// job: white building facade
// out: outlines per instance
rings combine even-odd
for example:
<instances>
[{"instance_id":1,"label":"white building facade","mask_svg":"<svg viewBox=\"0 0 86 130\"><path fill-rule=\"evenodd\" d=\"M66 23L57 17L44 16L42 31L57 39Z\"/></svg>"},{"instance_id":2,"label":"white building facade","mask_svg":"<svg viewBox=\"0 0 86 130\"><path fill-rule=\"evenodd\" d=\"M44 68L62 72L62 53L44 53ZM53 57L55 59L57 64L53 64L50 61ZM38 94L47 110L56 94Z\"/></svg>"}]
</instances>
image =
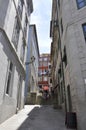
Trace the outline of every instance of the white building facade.
<instances>
[{"instance_id":1,"label":"white building facade","mask_svg":"<svg viewBox=\"0 0 86 130\"><path fill-rule=\"evenodd\" d=\"M25 64L27 45L27 40L28 34L27 36L28 31L27 30L29 29L30 15L31 14L33 10L32 1L30 0L0 0L0 61L1 59L0 66L0 86L0 123L7 119L17 112L19 110L23 108L24 106L24 93L25 75Z\"/></svg>"}]
</instances>

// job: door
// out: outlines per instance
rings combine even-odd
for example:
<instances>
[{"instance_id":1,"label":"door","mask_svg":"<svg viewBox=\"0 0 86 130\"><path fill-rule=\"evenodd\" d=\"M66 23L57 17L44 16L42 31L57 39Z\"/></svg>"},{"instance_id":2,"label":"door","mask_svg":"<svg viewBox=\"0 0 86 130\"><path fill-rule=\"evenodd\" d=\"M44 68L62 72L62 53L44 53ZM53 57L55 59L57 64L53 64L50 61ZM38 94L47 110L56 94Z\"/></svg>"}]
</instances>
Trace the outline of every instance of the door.
<instances>
[{"instance_id":1,"label":"door","mask_svg":"<svg viewBox=\"0 0 86 130\"><path fill-rule=\"evenodd\" d=\"M19 79L17 92L17 110L18 112L21 108L21 104L22 92L22 79L20 75Z\"/></svg>"},{"instance_id":2,"label":"door","mask_svg":"<svg viewBox=\"0 0 86 130\"><path fill-rule=\"evenodd\" d=\"M72 105L71 96L70 89L70 85L67 86L67 91L68 103L68 111L71 112L72 112Z\"/></svg>"}]
</instances>

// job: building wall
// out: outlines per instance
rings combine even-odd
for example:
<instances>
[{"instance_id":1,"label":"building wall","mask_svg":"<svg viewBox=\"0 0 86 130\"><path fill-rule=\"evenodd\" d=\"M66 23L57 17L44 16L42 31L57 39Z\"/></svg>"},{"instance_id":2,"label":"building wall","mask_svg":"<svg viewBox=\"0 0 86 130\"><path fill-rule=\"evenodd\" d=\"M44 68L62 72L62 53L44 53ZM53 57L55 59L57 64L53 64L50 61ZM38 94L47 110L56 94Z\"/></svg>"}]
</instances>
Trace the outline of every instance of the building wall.
<instances>
[{"instance_id":1,"label":"building wall","mask_svg":"<svg viewBox=\"0 0 86 130\"><path fill-rule=\"evenodd\" d=\"M67 111L69 111L68 94L67 90L68 86L69 85L70 85L71 99L72 111L75 111L77 115L78 127L78 129L82 130L86 129L85 123L86 115L83 113L86 113L85 106L86 108L86 97L85 99L86 94L85 79L86 75L85 72L86 54L86 48L85 41L83 33L82 24L86 22L86 15L85 17L86 10L86 6L80 9L77 8L77 6L76 1L72 0L72 1L65 0L67 1L61 1L60 4L61 4L59 14L59 21L60 21L62 17L63 30L63 34L62 34L60 29L62 53L64 56L63 51L65 45L66 49L67 57L67 62L68 62L66 67L64 67L64 75L65 79L66 95L67 107ZM82 127L84 124L84 128Z\"/></svg>"},{"instance_id":2,"label":"building wall","mask_svg":"<svg viewBox=\"0 0 86 130\"><path fill-rule=\"evenodd\" d=\"M28 94L32 93L36 93L37 95L38 87L38 69L39 55L39 51L38 42L37 38L36 25L30 25L29 32L28 46L27 61L28 62L30 63L26 65L26 78L25 87L26 91L25 89L26 101L26 103L29 103L29 99ZM31 58L33 57L36 59L32 62Z\"/></svg>"},{"instance_id":3,"label":"building wall","mask_svg":"<svg viewBox=\"0 0 86 130\"><path fill-rule=\"evenodd\" d=\"M71 90L72 108L74 112L75 110L77 113L78 121L80 121L79 126L81 123L81 126L83 121L85 124L84 120L86 117L84 114L85 113L85 109L86 103L85 105L86 100L85 95L86 90L85 83L85 78L86 76L85 71L86 55L86 48L85 44L82 39L83 38L82 31L79 27L81 24L82 23L76 23L78 24L73 24L73 25L68 27L67 32L67 43L66 41L67 45L66 44L67 48L67 53L68 65L65 70L65 82L66 87L67 87L69 83L70 84ZM69 73L69 78L66 77L67 73ZM77 36L78 34L78 38ZM67 90L67 88L65 89Z\"/></svg>"},{"instance_id":4,"label":"building wall","mask_svg":"<svg viewBox=\"0 0 86 130\"><path fill-rule=\"evenodd\" d=\"M52 60L51 62L53 65L54 61L54 57L57 62L55 69L56 69L55 74L54 80L55 82L55 77L59 77L58 71L59 69L59 64L63 63L62 64L63 67L60 68L63 70L63 78L60 77L59 84L58 88L59 88L60 88L60 83L63 79L64 77L64 83L62 86L64 89L64 98L66 95L65 106L66 106L65 109L66 112L76 112L77 117L78 129L81 130L85 130L86 128L85 122L86 122L86 99L86 42L84 36L82 25L82 24L86 23L86 4L83 8L79 9L78 9L76 1L74 0L68 1L70 0L57 0L59 1L53 0L52 11L52 21L54 25L54 20L57 20L58 24L57 31L59 32L60 44L61 42L60 54L58 51L58 56L56 59L55 53L56 52L52 50L55 50L54 46L55 44L55 40L57 41L56 45L58 43L58 39L56 39L54 31L56 30L52 24L51 29L52 44L54 44L54 45L51 46ZM58 94L60 98L58 98L58 102L62 105L62 102L60 102L61 94L63 93L60 93L59 89L58 90ZM67 59L67 64L65 65L64 57L68 58ZM55 19L55 15L57 12L57 19ZM66 47L66 55L64 51ZM70 92L69 94L69 90L70 88ZM54 68L53 71L54 73ZM65 89L64 87L65 84Z\"/></svg>"},{"instance_id":5,"label":"building wall","mask_svg":"<svg viewBox=\"0 0 86 130\"><path fill-rule=\"evenodd\" d=\"M52 84L50 84L51 74L50 70L52 69L49 69L49 65L51 65L50 62L50 54L43 53L45 54L41 54L39 60L39 65L38 70L39 76L37 77L39 77L38 81L39 91L42 89L43 89L44 86L48 86L49 88L52 87Z\"/></svg>"},{"instance_id":6,"label":"building wall","mask_svg":"<svg viewBox=\"0 0 86 130\"><path fill-rule=\"evenodd\" d=\"M1 72L2 78L0 79L0 83L2 87L0 87L1 90L0 91L1 92L0 97L0 110L1 108L0 112L0 116L1 114L0 119L0 123L11 116L16 112L16 107L17 101L16 96L17 98L17 89L18 83L17 85L18 79L17 81L18 71L17 73L16 70L16 66L14 64L14 73L15 71L16 73L14 76L14 78L12 87L13 91L12 89L12 94L10 98L10 96L6 94L6 86L7 74L8 60L13 61L13 65L14 63L15 64L15 60L16 60L9 47L6 38L5 40L3 34L1 34L0 41L1 41L0 48L1 52L0 50L1 54L0 56L1 58L1 63L3 64L0 64ZM16 83L16 86L14 86L14 83ZM15 97L13 96L15 93Z\"/></svg>"},{"instance_id":7,"label":"building wall","mask_svg":"<svg viewBox=\"0 0 86 130\"><path fill-rule=\"evenodd\" d=\"M23 10L22 15L22 20L20 20L21 27L19 37L18 45L17 50L15 47L12 41L12 38L14 26L15 19L17 16L19 20L20 18L20 17L17 11L18 4L18 0L9 0L5 1L1 0L0 3L0 60L1 58L0 67L0 72L1 76L0 81L1 86L0 89L0 123L1 123L12 116L14 114L19 110L23 108L24 106L24 93L25 75L25 66L24 66L27 49L26 44L25 47L24 61L22 61L20 57L21 57L21 49L22 37L24 37L25 42L27 45L27 34L25 38L25 36L23 32L25 20L25 12L27 16L27 19L29 15L30 18L30 14L28 15L26 1L24 0ZM9 62L12 62L13 66L11 80L10 88L9 89L9 93L7 93L7 82L9 77L8 77L9 72L8 67ZM28 30L29 26L27 26L26 30ZM29 19L27 24L29 25ZM29 6L31 6L30 4Z\"/></svg>"}]
</instances>

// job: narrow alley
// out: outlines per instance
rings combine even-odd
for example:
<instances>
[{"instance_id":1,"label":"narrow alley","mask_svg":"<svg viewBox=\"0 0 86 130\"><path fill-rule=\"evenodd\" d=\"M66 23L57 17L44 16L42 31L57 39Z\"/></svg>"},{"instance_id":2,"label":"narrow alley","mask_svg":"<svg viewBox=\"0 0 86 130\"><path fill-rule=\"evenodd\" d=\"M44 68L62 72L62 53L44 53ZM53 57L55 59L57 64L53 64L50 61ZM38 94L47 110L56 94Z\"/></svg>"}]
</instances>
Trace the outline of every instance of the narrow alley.
<instances>
[{"instance_id":1,"label":"narrow alley","mask_svg":"<svg viewBox=\"0 0 86 130\"><path fill-rule=\"evenodd\" d=\"M86 0L23 0L0 0L0 130L71 130L86 130Z\"/></svg>"},{"instance_id":2,"label":"narrow alley","mask_svg":"<svg viewBox=\"0 0 86 130\"><path fill-rule=\"evenodd\" d=\"M53 109L52 105L46 105L42 106L38 105L27 105L26 107L17 114L12 117L0 125L0 130L66 130L64 118L64 114L63 114L62 110L58 109Z\"/></svg>"}]
</instances>

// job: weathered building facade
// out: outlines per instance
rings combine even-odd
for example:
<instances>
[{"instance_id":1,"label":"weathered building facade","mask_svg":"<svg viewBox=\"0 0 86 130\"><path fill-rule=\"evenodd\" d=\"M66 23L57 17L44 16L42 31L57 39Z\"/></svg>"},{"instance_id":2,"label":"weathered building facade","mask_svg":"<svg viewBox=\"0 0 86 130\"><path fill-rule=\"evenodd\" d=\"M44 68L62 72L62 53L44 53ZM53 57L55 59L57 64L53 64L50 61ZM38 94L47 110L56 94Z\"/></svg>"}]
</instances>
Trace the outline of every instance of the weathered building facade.
<instances>
[{"instance_id":1,"label":"weathered building facade","mask_svg":"<svg viewBox=\"0 0 86 130\"><path fill-rule=\"evenodd\" d=\"M55 29L53 25L55 25L56 22L57 24L57 31L59 32L57 40L55 39L58 42L55 44L58 44L59 42L60 48L58 51L58 56L53 53L56 53L51 51L54 58L52 60L52 64L55 57L57 63L57 67L55 67L55 76L54 81L57 76L58 81L57 80L58 84L58 101L62 107L64 102L65 107L65 111L70 113L75 112L77 116L77 120L78 128L80 130L85 130L86 128L86 104L86 14L86 1L84 0L81 1L77 0L76 1L74 0L68 1L70 0L53 0L53 5L52 12L54 11L52 18L51 32L53 41L52 42L51 50L55 49L54 46L54 35L55 37L54 31ZM56 20L54 15L58 16L57 17ZM59 52L60 49L60 54ZM53 18L54 16L54 20ZM59 89L60 87L60 91Z\"/></svg>"},{"instance_id":2,"label":"weathered building facade","mask_svg":"<svg viewBox=\"0 0 86 130\"><path fill-rule=\"evenodd\" d=\"M0 123L7 119L17 112L19 110L23 108L24 106L24 92L25 74L25 62L27 46L27 30L29 29L30 15L32 13L33 9L32 0L0 0L0 62L0 76L1 74L0 83Z\"/></svg>"},{"instance_id":3,"label":"weathered building facade","mask_svg":"<svg viewBox=\"0 0 86 130\"><path fill-rule=\"evenodd\" d=\"M52 38L51 49L51 64L52 68L51 66L52 70L51 68L52 76L52 87L54 88L52 88L56 95L57 100L56 98L57 101L58 99L57 106L57 107L61 107L63 105L64 107L64 98L65 98L63 93L64 89L63 84L64 86L64 79L62 73L62 60L61 45L60 36L59 32L58 23L58 16L57 12L58 12L57 4L55 3L58 3L54 0L53 0L52 7L52 14L50 32L50 37Z\"/></svg>"}]
</instances>

